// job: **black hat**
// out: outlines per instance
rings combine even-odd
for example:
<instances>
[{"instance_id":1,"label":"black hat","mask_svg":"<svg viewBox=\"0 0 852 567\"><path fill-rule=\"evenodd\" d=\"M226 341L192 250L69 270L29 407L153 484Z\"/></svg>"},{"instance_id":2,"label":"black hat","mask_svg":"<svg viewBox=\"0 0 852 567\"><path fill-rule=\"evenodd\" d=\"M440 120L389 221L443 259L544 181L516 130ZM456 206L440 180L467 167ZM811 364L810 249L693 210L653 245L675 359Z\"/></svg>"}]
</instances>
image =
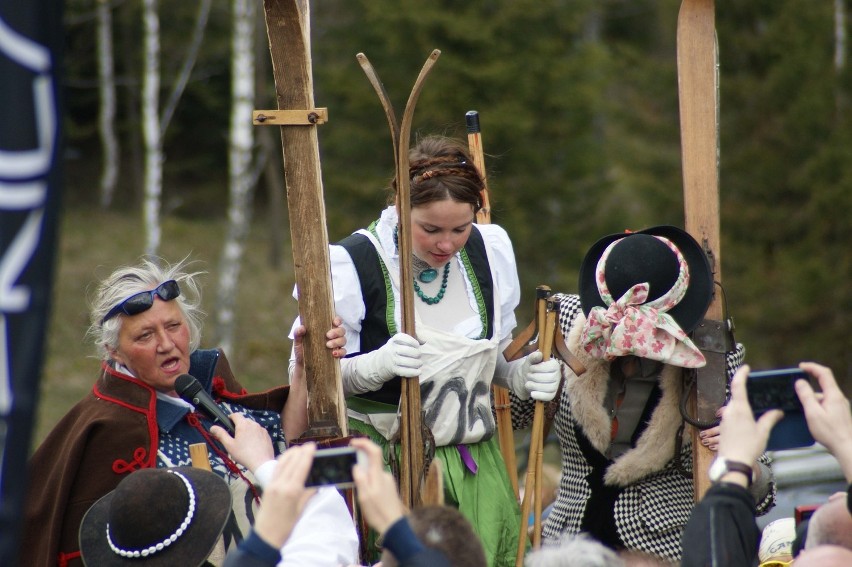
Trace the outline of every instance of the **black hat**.
<instances>
[{"instance_id":1,"label":"black hat","mask_svg":"<svg viewBox=\"0 0 852 567\"><path fill-rule=\"evenodd\" d=\"M134 472L122 480L116 488L93 504L84 517L79 532L80 551L85 565L100 567L136 566L143 564L147 567L179 565L193 567L203 564L214 548L222 532L231 510L231 494L227 483L213 472L191 467L177 467L166 469L142 469ZM140 551L139 558L121 552Z\"/></svg>"},{"instance_id":2,"label":"black hat","mask_svg":"<svg viewBox=\"0 0 852 567\"><path fill-rule=\"evenodd\" d=\"M583 312L587 316L593 307L608 307L600 294L596 280L597 263L609 245L617 241L607 257L604 273L607 286L613 298L617 299L637 284L647 282L649 286L648 302L669 292L679 275L679 263L675 253L663 242L656 237L666 238L678 249L686 262L689 272L689 282L686 293L679 303L667 312L687 334L691 332L703 318L712 300L714 290L712 273L706 254L699 244L686 232L674 226L656 226L636 232L613 234L600 239L588 251L581 265L579 279L579 293Z\"/></svg>"}]
</instances>

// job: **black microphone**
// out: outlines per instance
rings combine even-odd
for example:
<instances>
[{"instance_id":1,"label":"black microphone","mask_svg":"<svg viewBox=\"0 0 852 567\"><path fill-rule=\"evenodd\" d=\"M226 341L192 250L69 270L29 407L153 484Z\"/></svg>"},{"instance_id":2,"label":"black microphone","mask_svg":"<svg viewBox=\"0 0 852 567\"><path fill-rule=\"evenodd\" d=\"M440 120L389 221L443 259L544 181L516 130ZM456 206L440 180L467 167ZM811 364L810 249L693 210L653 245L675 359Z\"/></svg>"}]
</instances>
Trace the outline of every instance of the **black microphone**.
<instances>
[{"instance_id":1,"label":"black microphone","mask_svg":"<svg viewBox=\"0 0 852 567\"><path fill-rule=\"evenodd\" d=\"M198 410L202 412L218 425L224 428L231 436L235 436L235 428L232 421L215 402L212 398L203 388L199 381L194 377L188 374L181 374L175 381L175 390L181 398L191 404Z\"/></svg>"}]
</instances>

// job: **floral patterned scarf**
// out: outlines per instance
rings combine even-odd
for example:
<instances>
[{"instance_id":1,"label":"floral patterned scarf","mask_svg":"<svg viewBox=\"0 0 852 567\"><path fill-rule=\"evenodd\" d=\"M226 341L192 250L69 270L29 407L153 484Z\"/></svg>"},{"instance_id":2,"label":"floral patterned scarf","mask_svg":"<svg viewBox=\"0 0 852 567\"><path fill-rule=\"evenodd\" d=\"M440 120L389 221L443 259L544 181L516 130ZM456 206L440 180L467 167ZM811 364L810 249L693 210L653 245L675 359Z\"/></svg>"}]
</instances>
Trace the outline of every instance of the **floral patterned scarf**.
<instances>
[{"instance_id":1,"label":"floral patterned scarf","mask_svg":"<svg viewBox=\"0 0 852 567\"><path fill-rule=\"evenodd\" d=\"M647 282L635 284L615 301L606 285L605 274L606 261L611 251L620 240L613 242L605 249L596 266L596 280L599 293L607 307L595 307L590 310L581 338L583 347L590 356L601 359L612 360L621 356L632 355L686 368L698 368L707 364L704 356L678 324L667 312L681 301L686 293L689 283L689 270L686 261L678 248L667 238L654 236L667 245L676 255L679 266L679 274L671 289L657 299L647 302L649 286Z\"/></svg>"}]
</instances>

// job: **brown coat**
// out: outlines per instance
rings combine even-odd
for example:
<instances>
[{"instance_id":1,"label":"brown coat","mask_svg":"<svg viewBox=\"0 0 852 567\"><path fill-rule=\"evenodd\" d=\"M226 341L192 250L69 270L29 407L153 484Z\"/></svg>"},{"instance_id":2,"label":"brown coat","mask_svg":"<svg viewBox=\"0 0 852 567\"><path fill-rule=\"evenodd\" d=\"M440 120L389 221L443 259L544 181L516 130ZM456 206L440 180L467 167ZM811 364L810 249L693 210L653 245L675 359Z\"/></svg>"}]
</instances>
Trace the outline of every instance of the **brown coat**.
<instances>
[{"instance_id":1,"label":"brown coat","mask_svg":"<svg viewBox=\"0 0 852 567\"><path fill-rule=\"evenodd\" d=\"M28 465L28 491L25 503L25 514L20 563L29 567L76 566L82 565L79 555L78 530L84 514L95 501L114 489L124 476L137 469L155 467L159 440L156 412L156 394L152 388L103 364L102 371L91 392L73 407L57 424L33 455ZM290 387L280 387L250 396L236 380L223 353L217 350L199 350L192 354L190 373L209 389L212 382L214 397L225 398L248 408L282 411Z\"/></svg>"}]
</instances>

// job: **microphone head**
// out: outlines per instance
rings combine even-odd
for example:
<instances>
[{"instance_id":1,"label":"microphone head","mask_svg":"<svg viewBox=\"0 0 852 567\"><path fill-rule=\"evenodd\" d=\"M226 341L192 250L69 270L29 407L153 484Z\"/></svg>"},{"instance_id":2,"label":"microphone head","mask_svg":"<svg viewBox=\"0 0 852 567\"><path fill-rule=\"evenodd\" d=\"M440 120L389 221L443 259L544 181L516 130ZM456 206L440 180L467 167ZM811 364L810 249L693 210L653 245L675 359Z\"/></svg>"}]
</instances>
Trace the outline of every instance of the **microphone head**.
<instances>
[{"instance_id":1,"label":"microphone head","mask_svg":"<svg viewBox=\"0 0 852 567\"><path fill-rule=\"evenodd\" d=\"M180 374L175 381L175 390L182 399L191 403L194 396L202 387L199 381L194 377L188 374Z\"/></svg>"}]
</instances>

